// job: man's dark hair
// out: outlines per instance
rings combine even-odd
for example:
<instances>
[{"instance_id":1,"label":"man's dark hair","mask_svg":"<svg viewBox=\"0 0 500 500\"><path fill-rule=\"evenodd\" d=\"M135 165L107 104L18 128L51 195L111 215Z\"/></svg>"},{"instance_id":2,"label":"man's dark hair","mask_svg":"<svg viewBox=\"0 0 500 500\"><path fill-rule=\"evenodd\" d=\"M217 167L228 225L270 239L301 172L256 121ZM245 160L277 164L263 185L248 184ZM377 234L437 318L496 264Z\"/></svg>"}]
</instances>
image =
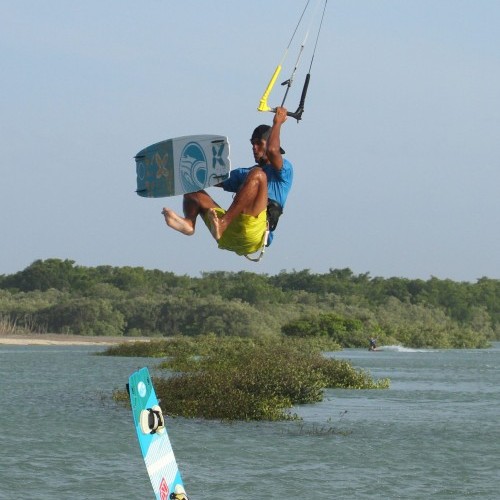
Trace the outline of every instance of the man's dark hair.
<instances>
[{"instance_id":1,"label":"man's dark hair","mask_svg":"<svg viewBox=\"0 0 500 500\"><path fill-rule=\"evenodd\" d=\"M271 128L270 126L265 124L260 124L262 125L257 126L254 130L251 137L251 142L256 141L266 140L267 141L269 137ZM281 149L280 147L281 154L285 154L285 152L282 147Z\"/></svg>"},{"instance_id":2,"label":"man's dark hair","mask_svg":"<svg viewBox=\"0 0 500 500\"><path fill-rule=\"evenodd\" d=\"M271 128L269 125L262 124L255 128L253 132L251 137L251 141L258 140L267 140L269 136Z\"/></svg>"}]
</instances>

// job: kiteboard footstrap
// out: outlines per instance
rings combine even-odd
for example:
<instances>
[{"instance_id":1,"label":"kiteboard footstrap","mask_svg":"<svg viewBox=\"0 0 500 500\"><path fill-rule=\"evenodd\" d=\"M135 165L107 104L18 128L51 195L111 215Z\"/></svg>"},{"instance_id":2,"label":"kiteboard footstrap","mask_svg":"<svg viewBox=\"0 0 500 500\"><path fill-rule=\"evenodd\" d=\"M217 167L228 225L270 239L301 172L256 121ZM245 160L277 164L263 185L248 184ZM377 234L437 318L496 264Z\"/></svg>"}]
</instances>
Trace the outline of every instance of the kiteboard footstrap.
<instances>
[{"instance_id":1,"label":"kiteboard footstrap","mask_svg":"<svg viewBox=\"0 0 500 500\"><path fill-rule=\"evenodd\" d=\"M165 423L163 414L161 409L158 405L154 405L152 408L148 408L142 411L140 415L139 421L142 432L146 434L160 434L165 432Z\"/></svg>"}]
</instances>

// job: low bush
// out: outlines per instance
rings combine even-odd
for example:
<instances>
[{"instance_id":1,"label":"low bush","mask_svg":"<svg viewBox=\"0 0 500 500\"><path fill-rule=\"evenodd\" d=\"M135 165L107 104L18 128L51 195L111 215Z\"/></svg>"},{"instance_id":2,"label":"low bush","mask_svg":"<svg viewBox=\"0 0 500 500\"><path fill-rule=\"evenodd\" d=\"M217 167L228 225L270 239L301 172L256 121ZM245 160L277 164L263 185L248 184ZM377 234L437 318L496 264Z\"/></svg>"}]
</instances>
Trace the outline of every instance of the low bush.
<instances>
[{"instance_id":1,"label":"low bush","mask_svg":"<svg viewBox=\"0 0 500 500\"><path fill-rule=\"evenodd\" d=\"M294 405L320 402L323 398L323 392L326 387L369 389L388 387L388 380L375 382L366 372L356 369L346 361L323 357L317 342L310 342L306 339L266 338L255 339L228 337L205 336L200 338L188 338L178 337L168 341L152 342L147 346L134 344L135 352L147 352L153 345L167 357L159 367L170 371L170 376L155 378L155 386L158 397L162 400L168 415L227 420L280 420L298 418L290 411ZM330 350L339 347L329 342ZM132 345L126 345L128 353ZM117 354L117 347L107 351L113 350Z\"/></svg>"}]
</instances>

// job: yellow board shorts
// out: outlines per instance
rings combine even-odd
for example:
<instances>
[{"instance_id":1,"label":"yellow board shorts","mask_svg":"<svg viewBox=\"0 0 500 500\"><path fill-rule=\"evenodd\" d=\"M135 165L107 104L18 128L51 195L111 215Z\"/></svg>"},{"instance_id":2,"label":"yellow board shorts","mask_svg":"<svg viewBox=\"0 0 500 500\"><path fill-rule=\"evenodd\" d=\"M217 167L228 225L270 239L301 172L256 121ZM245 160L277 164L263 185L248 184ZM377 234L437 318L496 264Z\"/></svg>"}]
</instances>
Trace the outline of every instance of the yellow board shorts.
<instances>
[{"instance_id":1,"label":"yellow board shorts","mask_svg":"<svg viewBox=\"0 0 500 500\"><path fill-rule=\"evenodd\" d=\"M267 210L265 209L257 216L242 214L238 215L225 230L217 244L219 248L235 252L239 255L246 255L254 253L261 249L267 226ZM216 206L215 211L220 219L227 211ZM209 229L211 224L207 216L203 216L203 220Z\"/></svg>"}]
</instances>

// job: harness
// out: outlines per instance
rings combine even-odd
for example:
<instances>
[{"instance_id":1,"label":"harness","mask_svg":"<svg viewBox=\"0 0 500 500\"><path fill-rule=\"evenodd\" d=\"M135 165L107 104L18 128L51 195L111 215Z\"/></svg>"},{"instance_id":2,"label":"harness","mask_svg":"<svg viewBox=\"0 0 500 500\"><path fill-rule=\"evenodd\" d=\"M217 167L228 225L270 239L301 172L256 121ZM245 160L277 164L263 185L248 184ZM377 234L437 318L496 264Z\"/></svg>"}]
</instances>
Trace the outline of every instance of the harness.
<instances>
[{"instance_id":1,"label":"harness","mask_svg":"<svg viewBox=\"0 0 500 500\"><path fill-rule=\"evenodd\" d=\"M283 212L281 205L276 201L268 198L267 213L267 218L269 227L269 231L273 231L276 229L279 219Z\"/></svg>"}]
</instances>

